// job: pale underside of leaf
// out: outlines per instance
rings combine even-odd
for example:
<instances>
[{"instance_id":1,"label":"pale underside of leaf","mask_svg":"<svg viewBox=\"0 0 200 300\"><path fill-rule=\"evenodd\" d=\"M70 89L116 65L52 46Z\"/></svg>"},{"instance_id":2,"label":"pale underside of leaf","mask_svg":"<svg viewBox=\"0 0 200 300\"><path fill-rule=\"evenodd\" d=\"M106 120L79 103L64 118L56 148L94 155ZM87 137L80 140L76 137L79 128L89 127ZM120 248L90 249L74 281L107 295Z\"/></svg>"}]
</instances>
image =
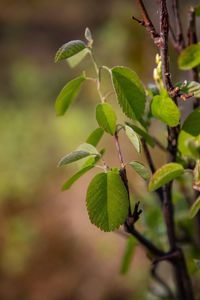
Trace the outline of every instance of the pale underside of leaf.
<instances>
[{"instance_id":1,"label":"pale underside of leaf","mask_svg":"<svg viewBox=\"0 0 200 300\"><path fill-rule=\"evenodd\" d=\"M141 163L136 161L133 161L128 164L139 174L137 175L140 175L144 180L148 180L150 178L151 174L149 170Z\"/></svg>"},{"instance_id":2,"label":"pale underside of leaf","mask_svg":"<svg viewBox=\"0 0 200 300\"><path fill-rule=\"evenodd\" d=\"M132 128L127 125L125 125L125 131L127 136L138 153L141 153L141 142L139 137Z\"/></svg>"}]
</instances>

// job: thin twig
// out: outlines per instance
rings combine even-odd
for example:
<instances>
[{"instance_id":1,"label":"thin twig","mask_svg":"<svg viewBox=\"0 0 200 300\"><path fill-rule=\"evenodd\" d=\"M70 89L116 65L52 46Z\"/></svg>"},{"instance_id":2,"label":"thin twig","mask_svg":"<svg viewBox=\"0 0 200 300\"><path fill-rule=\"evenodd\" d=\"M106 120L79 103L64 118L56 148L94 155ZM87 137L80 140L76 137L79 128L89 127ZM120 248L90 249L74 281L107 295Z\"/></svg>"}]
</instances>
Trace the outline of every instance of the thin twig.
<instances>
[{"instance_id":1,"label":"thin twig","mask_svg":"<svg viewBox=\"0 0 200 300\"><path fill-rule=\"evenodd\" d=\"M187 35L188 37L188 45L195 44L198 42L196 28L196 20L195 11L193 7L191 7L189 11L189 23ZM192 79L195 81L199 82L199 75L198 68L196 67L191 71ZM196 98L195 97L193 104L193 108L195 109L200 106L200 99Z\"/></svg>"},{"instance_id":2,"label":"thin twig","mask_svg":"<svg viewBox=\"0 0 200 300\"><path fill-rule=\"evenodd\" d=\"M172 0L172 6L174 14L175 19L176 33L176 39L179 51L182 51L185 47L185 43L184 39L182 25L179 10L179 1L177 0Z\"/></svg>"},{"instance_id":3,"label":"thin twig","mask_svg":"<svg viewBox=\"0 0 200 300\"><path fill-rule=\"evenodd\" d=\"M152 277L162 286L166 293L167 298L172 299L170 300L175 300L175 297L170 288L164 280L164 279L161 278L158 273L157 270L158 265L153 265L151 271Z\"/></svg>"}]
</instances>

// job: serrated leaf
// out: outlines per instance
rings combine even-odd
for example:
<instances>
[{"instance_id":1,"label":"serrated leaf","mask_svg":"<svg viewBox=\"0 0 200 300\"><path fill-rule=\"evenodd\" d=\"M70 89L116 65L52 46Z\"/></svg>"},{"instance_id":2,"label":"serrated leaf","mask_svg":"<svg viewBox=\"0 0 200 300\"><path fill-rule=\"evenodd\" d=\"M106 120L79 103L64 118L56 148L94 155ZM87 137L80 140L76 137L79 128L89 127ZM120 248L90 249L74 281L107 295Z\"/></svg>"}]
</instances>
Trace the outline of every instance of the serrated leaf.
<instances>
[{"instance_id":1,"label":"serrated leaf","mask_svg":"<svg viewBox=\"0 0 200 300\"><path fill-rule=\"evenodd\" d=\"M87 48L83 49L82 51L67 59L68 65L69 63L70 68L75 68L86 56L86 55L91 51Z\"/></svg>"},{"instance_id":2,"label":"serrated leaf","mask_svg":"<svg viewBox=\"0 0 200 300\"><path fill-rule=\"evenodd\" d=\"M180 90L182 93L191 94L195 97L198 98L200 98L200 83L193 81L190 82L180 83L175 84L180 88Z\"/></svg>"},{"instance_id":3,"label":"serrated leaf","mask_svg":"<svg viewBox=\"0 0 200 300\"><path fill-rule=\"evenodd\" d=\"M128 164L145 180L148 180L150 178L151 174L149 170L141 163L136 161L133 161Z\"/></svg>"},{"instance_id":4,"label":"serrated leaf","mask_svg":"<svg viewBox=\"0 0 200 300\"><path fill-rule=\"evenodd\" d=\"M96 119L100 127L104 129L106 132L111 134L112 135L116 134L115 133L116 127L116 115L111 105L107 103L101 103L97 105L96 110Z\"/></svg>"},{"instance_id":5,"label":"serrated leaf","mask_svg":"<svg viewBox=\"0 0 200 300\"><path fill-rule=\"evenodd\" d=\"M87 208L89 216L91 223L95 225L99 228L104 231L112 231L116 229L125 222L125 220L128 214L128 209L129 205L128 194L123 182L122 181L120 175L112 171L107 172L109 173L101 173L96 175L92 180L88 188L87 195Z\"/></svg>"},{"instance_id":6,"label":"serrated leaf","mask_svg":"<svg viewBox=\"0 0 200 300\"><path fill-rule=\"evenodd\" d=\"M200 43L198 44L194 44L190 46L189 46L182 51L180 55L178 60L179 68L183 70L188 70L192 69L196 67L200 64Z\"/></svg>"},{"instance_id":7,"label":"serrated leaf","mask_svg":"<svg viewBox=\"0 0 200 300\"><path fill-rule=\"evenodd\" d=\"M59 116L64 115L64 114L67 110L78 94L80 90L81 85L85 79L84 75L82 75L70 81L65 85L56 99L55 106L56 114Z\"/></svg>"},{"instance_id":8,"label":"serrated leaf","mask_svg":"<svg viewBox=\"0 0 200 300\"><path fill-rule=\"evenodd\" d=\"M149 191L153 191L156 190L176 178L183 174L184 170L184 169L181 164L175 163L169 163L164 165L155 172L151 178L148 187Z\"/></svg>"},{"instance_id":9,"label":"serrated leaf","mask_svg":"<svg viewBox=\"0 0 200 300\"><path fill-rule=\"evenodd\" d=\"M80 52L86 48L86 44L83 41L79 40L73 40L75 41L71 41L67 43L66 43L59 48L55 56L55 62L57 62L68 58L71 57L76 54Z\"/></svg>"},{"instance_id":10,"label":"serrated leaf","mask_svg":"<svg viewBox=\"0 0 200 300\"><path fill-rule=\"evenodd\" d=\"M86 40L90 43L94 42L93 41L91 30L87 27L85 30L85 36Z\"/></svg>"},{"instance_id":11,"label":"serrated leaf","mask_svg":"<svg viewBox=\"0 0 200 300\"><path fill-rule=\"evenodd\" d=\"M141 142L139 137L132 128L127 125L125 125L125 132L127 136L135 148L138 153L141 153Z\"/></svg>"},{"instance_id":12,"label":"serrated leaf","mask_svg":"<svg viewBox=\"0 0 200 300\"><path fill-rule=\"evenodd\" d=\"M198 136L200 133L200 108L198 108L190 114L189 115L186 119L182 127L182 130L188 133L193 136Z\"/></svg>"},{"instance_id":13,"label":"serrated leaf","mask_svg":"<svg viewBox=\"0 0 200 300\"><path fill-rule=\"evenodd\" d=\"M93 168L94 166L95 165L91 165L89 166L88 166L84 168L83 168L76 173L71 177L63 184L62 189L63 191L68 189L82 176L87 172Z\"/></svg>"},{"instance_id":14,"label":"serrated leaf","mask_svg":"<svg viewBox=\"0 0 200 300\"><path fill-rule=\"evenodd\" d=\"M189 214L190 218L194 218L199 211L200 209L200 195L195 201L190 209Z\"/></svg>"},{"instance_id":15,"label":"serrated leaf","mask_svg":"<svg viewBox=\"0 0 200 300\"><path fill-rule=\"evenodd\" d=\"M155 143L152 137L143 129L142 129L139 127L135 125L131 124L128 122L125 123L130 127L138 134L152 147L154 147Z\"/></svg>"},{"instance_id":16,"label":"serrated leaf","mask_svg":"<svg viewBox=\"0 0 200 300\"><path fill-rule=\"evenodd\" d=\"M102 128L96 128L89 136L86 141L88 143L96 147L103 135L104 131Z\"/></svg>"},{"instance_id":17,"label":"serrated leaf","mask_svg":"<svg viewBox=\"0 0 200 300\"><path fill-rule=\"evenodd\" d=\"M140 80L137 74L133 71L128 68L122 67L118 66L120 67L115 67L111 69L112 79L113 84L117 97L119 103L122 108L123 112L130 118L135 119L135 118L139 121L141 120L144 112L146 99L145 91L143 85Z\"/></svg>"},{"instance_id":18,"label":"serrated leaf","mask_svg":"<svg viewBox=\"0 0 200 300\"><path fill-rule=\"evenodd\" d=\"M134 253L135 247L137 244L137 242L135 238L131 236L130 236L127 241L127 243L126 247L125 252L122 259L120 271L121 274L127 274L129 270L130 266Z\"/></svg>"},{"instance_id":19,"label":"serrated leaf","mask_svg":"<svg viewBox=\"0 0 200 300\"><path fill-rule=\"evenodd\" d=\"M89 144L85 143L81 145L80 145L76 150L68 154L61 159L58 164L59 167L65 165L66 165L79 160L88 156L100 156L99 152L97 151L95 147Z\"/></svg>"},{"instance_id":20,"label":"serrated leaf","mask_svg":"<svg viewBox=\"0 0 200 300\"><path fill-rule=\"evenodd\" d=\"M180 112L177 106L174 102L168 95L164 94L160 95L158 95L153 97L151 104L151 111L153 116L165 123L169 126L172 127L174 127L178 125L180 120Z\"/></svg>"}]
</instances>

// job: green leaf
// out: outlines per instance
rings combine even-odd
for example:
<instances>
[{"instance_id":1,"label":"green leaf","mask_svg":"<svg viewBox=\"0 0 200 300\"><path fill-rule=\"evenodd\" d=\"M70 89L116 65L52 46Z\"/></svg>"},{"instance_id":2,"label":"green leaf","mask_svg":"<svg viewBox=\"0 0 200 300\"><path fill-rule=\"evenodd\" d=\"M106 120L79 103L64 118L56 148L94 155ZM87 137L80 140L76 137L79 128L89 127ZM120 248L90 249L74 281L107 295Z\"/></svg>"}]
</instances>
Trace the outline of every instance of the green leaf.
<instances>
[{"instance_id":1,"label":"green leaf","mask_svg":"<svg viewBox=\"0 0 200 300\"><path fill-rule=\"evenodd\" d=\"M66 43L60 47L55 56L55 62L57 62L68 58L71 57L80 52L86 48L86 44L83 41L79 40L73 40L75 41L71 41L67 43Z\"/></svg>"},{"instance_id":2,"label":"green leaf","mask_svg":"<svg viewBox=\"0 0 200 300\"><path fill-rule=\"evenodd\" d=\"M200 83L194 81L188 82L187 81L183 83L178 83L175 85L179 87L181 92L187 94L193 94L194 97L199 98L200 98Z\"/></svg>"},{"instance_id":3,"label":"green leaf","mask_svg":"<svg viewBox=\"0 0 200 300\"><path fill-rule=\"evenodd\" d=\"M135 148L138 153L141 153L141 142L139 137L132 128L127 125L125 125L125 132L127 136Z\"/></svg>"},{"instance_id":4,"label":"green leaf","mask_svg":"<svg viewBox=\"0 0 200 300\"><path fill-rule=\"evenodd\" d=\"M88 143L96 147L103 135L104 131L102 128L96 128L89 136L86 141Z\"/></svg>"},{"instance_id":5,"label":"green leaf","mask_svg":"<svg viewBox=\"0 0 200 300\"><path fill-rule=\"evenodd\" d=\"M169 163L164 165L155 172L151 178L148 188L150 192L156 190L176 178L183 174L184 170L184 169L181 164L175 163Z\"/></svg>"},{"instance_id":6,"label":"green leaf","mask_svg":"<svg viewBox=\"0 0 200 300\"><path fill-rule=\"evenodd\" d=\"M200 43L198 44L194 44L190 46L189 46L182 51L180 55L178 60L179 68L183 70L188 70L192 69L196 67L200 64Z\"/></svg>"},{"instance_id":7,"label":"green leaf","mask_svg":"<svg viewBox=\"0 0 200 300\"><path fill-rule=\"evenodd\" d=\"M195 14L196 16L200 16L200 5L199 5L195 7Z\"/></svg>"},{"instance_id":8,"label":"green leaf","mask_svg":"<svg viewBox=\"0 0 200 300\"><path fill-rule=\"evenodd\" d=\"M199 211L200 209L200 195L195 201L190 209L189 216L190 214L190 218L194 218Z\"/></svg>"},{"instance_id":9,"label":"green leaf","mask_svg":"<svg viewBox=\"0 0 200 300\"><path fill-rule=\"evenodd\" d=\"M168 95L164 94L160 95L158 95L153 97L151 105L151 111L153 116L160 120L168 125L168 126L173 127L177 126L179 124L180 116L180 112L177 106L174 102Z\"/></svg>"},{"instance_id":10,"label":"green leaf","mask_svg":"<svg viewBox=\"0 0 200 300\"><path fill-rule=\"evenodd\" d=\"M62 189L63 191L68 189L82 176L87 172L93 168L94 167L94 163L93 165L91 165L81 169L71 177L63 184Z\"/></svg>"},{"instance_id":11,"label":"green leaf","mask_svg":"<svg viewBox=\"0 0 200 300\"><path fill-rule=\"evenodd\" d=\"M186 119L182 127L182 130L188 133L193 136L198 136L200 133L200 108L198 108L190 114Z\"/></svg>"},{"instance_id":12,"label":"green leaf","mask_svg":"<svg viewBox=\"0 0 200 300\"><path fill-rule=\"evenodd\" d=\"M101 103L97 105L96 110L96 118L99 125L102 128L107 132L113 135L115 134L116 126L116 115L111 105L107 103Z\"/></svg>"},{"instance_id":13,"label":"green leaf","mask_svg":"<svg viewBox=\"0 0 200 300\"><path fill-rule=\"evenodd\" d=\"M143 129L142 129L139 127L135 125L131 124L128 122L125 123L130 127L138 134L152 147L154 147L155 143L152 137Z\"/></svg>"},{"instance_id":14,"label":"green leaf","mask_svg":"<svg viewBox=\"0 0 200 300\"><path fill-rule=\"evenodd\" d=\"M76 150L68 154L61 159L58 164L59 167L65 165L66 165L79 160L88 156L100 156L99 152L97 151L95 147L89 144L85 143L81 145L80 145Z\"/></svg>"},{"instance_id":15,"label":"green leaf","mask_svg":"<svg viewBox=\"0 0 200 300\"><path fill-rule=\"evenodd\" d=\"M133 161L128 164L145 180L148 180L150 178L151 174L149 170L141 163L136 161Z\"/></svg>"},{"instance_id":16,"label":"green leaf","mask_svg":"<svg viewBox=\"0 0 200 300\"><path fill-rule=\"evenodd\" d=\"M58 116L64 115L64 114L67 110L78 94L78 93L80 90L81 85L85 79L84 75L82 75L70 81L65 85L56 99L55 105L55 109Z\"/></svg>"},{"instance_id":17,"label":"green leaf","mask_svg":"<svg viewBox=\"0 0 200 300\"><path fill-rule=\"evenodd\" d=\"M146 99L145 91L143 85L140 80L136 73L128 68L122 67L118 66L120 67L115 67L111 69L112 75L112 79L114 87L117 97L119 103L122 108L123 112L130 118L136 119L139 121L141 120L144 112Z\"/></svg>"},{"instance_id":18,"label":"green leaf","mask_svg":"<svg viewBox=\"0 0 200 300\"><path fill-rule=\"evenodd\" d=\"M89 216L91 223L95 225L99 228L104 231L112 231L116 229L125 222L126 218L128 214L128 209L129 205L128 194L119 174L114 171L110 171L107 173L101 173L96 175L91 182L88 188L87 195L87 208Z\"/></svg>"},{"instance_id":19,"label":"green leaf","mask_svg":"<svg viewBox=\"0 0 200 300\"><path fill-rule=\"evenodd\" d=\"M75 68L86 56L86 55L91 51L87 48L83 49L82 51L67 59L68 65L69 63L70 68Z\"/></svg>"},{"instance_id":20,"label":"green leaf","mask_svg":"<svg viewBox=\"0 0 200 300\"><path fill-rule=\"evenodd\" d=\"M135 247L137 244L137 242L135 238L131 236L130 236L127 241L127 243L124 255L122 259L122 261L120 271L121 274L127 274L129 270L130 266L134 253Z\"/></svg>"}]
</instances>

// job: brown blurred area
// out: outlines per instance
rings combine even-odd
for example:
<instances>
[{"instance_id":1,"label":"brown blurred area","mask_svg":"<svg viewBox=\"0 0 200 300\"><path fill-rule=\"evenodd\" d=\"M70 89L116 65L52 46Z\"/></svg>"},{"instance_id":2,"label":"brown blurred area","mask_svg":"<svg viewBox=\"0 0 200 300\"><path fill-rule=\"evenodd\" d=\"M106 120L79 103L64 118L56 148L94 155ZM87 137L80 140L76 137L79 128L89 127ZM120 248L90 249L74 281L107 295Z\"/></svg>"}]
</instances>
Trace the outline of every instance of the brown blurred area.
<instances>
[{"instance_id":1,"label":"brown blurred area","mask_svg":"<svg viewBox=\"0 0 200 300\"><path fill-rule=\"evenodd\" d=\"M88 183L95 171L83 177L67 192L60 192L62 183L78 168L74 166L57 170L56 166L60 157L85 141L92 128L97 126L94 116L97 95L92 85L83 88L82 94L64 117L56 118L54 110L54 101L59 91L66 82L81 72L83 68L90 70L89 58L72 71L65 63L54 65L54 54L61 45L70 40L83 38L85 27L90 27L95 41L95 52L98 62L108 66L125 65L133 68L146 83L152 81L151 77L156 51L148 35L131 18L132 14L138 15L135 1L103 0L59 0L55 1L39 0L0 0L0 55L1 59L0 86L0 247L0 300L138 300L147 299L146 294L150 280L148 274L149 264L142 249L137 247L130 272L125 277L119 274L121 259L127 241L116 233L103 233L90 224L85 205L85 194ZM110 145L106 158L112 166L119 166L113 141L106 135L101 146ZM146 192L143 183L137 176L130 178L132 189L139 194ZM138 159L130 144L122 137L122 143L126 159ZM146 1L155 20L158 12ZM156 164L161 164L165 157L160 152ZM184 1L183 14L188 7L188 1ZM172 69L175 70L176 56L173 56ZM175 78L179 75L174 71ZM155 131L155 135L160 133Z\"/></svg>"}]
</instances>

